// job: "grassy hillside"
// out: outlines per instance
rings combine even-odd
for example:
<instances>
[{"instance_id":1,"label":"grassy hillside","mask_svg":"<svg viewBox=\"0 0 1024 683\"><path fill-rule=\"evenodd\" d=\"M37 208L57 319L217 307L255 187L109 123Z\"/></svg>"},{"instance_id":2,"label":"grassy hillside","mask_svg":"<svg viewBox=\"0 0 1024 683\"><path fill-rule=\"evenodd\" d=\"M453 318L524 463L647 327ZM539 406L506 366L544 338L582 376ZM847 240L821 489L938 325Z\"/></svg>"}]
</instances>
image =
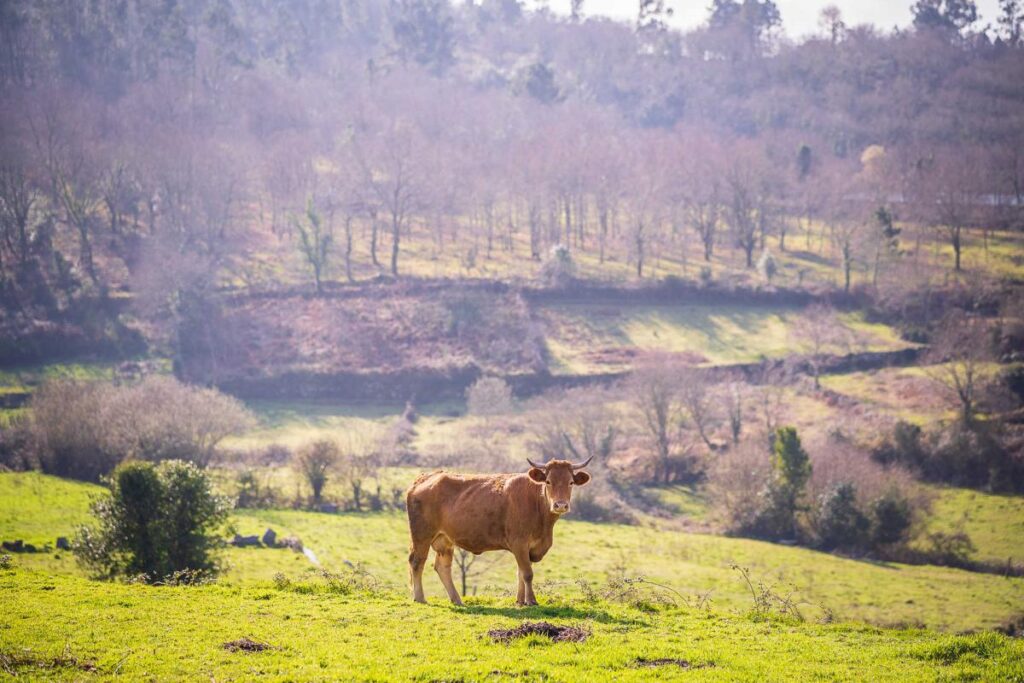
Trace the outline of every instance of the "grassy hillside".
<instances>
[{"instance_id":1,"label":"grassy hillside","mask_svg":"<svg viewBox=\"0 0 1024 683\"><path fill-rule=\"evenodd\" d=\"M537 568L538 594L544 602L570 595L578 578L597 583L611 576L640 577L663 584L694 601L706 595L717 610L747 610L751 604L750 592L737 572L729 567L734 563L749 568L755 581L762 581L779 595L790 595L805 616L813 620L831 614L841 619L867 620L877 624L917 623L952 631L998 626L1019 612L1024 602L1024 581L945 568L867 562L776 544L661 529L566 520L557 526L555 547ZM406 580L407 526L403 513L346 514L334 515L289 510L269 511L235 511L234 524L241 534L261 533L269 526L282 535L297 534L329 571L345 570L346 562L360 566L393 590L403 592ZM37 521L13 512L4 512L0 538L29 537L45 540L46 527L52 537L69 534L84 517L84 505L96 488L37 475L0 474L0 499L11 502L6 509L43 510L47 504L31 500L43 491L43 500L66 499L68 504ZM287 549L229 549L224 556L229 566L220 583L239 586L272 579L280 571L295 579L311 568L308 559ZM514 562L505 552L482 555L466 582L479 596L507 596L516 576ZM80 576L81 570L69 555L34 554L17 557L23 567ZM425 581L428 597L442 596L441 584L431 572Z\"/></svg>"},{"instance_id":2,"label":"grassy hillside","mask_svg":"<svg viewBox=\"0 0 1024 683\"><path fill-rule=\"evenodd\" d=\"M947 531L962 530L968 534L977 548L977 559L990 562L1005 562L1009 559L1019 563L1024 557L1024 497L1018 496L993 494L964 489L938 488L934 505L929 529Z\"/></svg>"},{"instance_id":3,"label":"grassy hillside","mask_svg":"<svg viewBox=\"0 0 1024 683\"><path fill-rule=\"evenodd\" d=\"M568 374L585 374L626 370L647 352L666 352L687 354L694 363L714 365L749 362L785 356L798 350L791 335L792 327L800 312L798 308L734 305L651 305L629 306L589 304L562 304L543 307L539 313L547 325L547 343L553 359L553 372ZM899 349L907 346L892 329L884 325L867 323L858 313L841 316L843 324L862 339L865 350L879 351Z\"/></svg>"}]
</instances>

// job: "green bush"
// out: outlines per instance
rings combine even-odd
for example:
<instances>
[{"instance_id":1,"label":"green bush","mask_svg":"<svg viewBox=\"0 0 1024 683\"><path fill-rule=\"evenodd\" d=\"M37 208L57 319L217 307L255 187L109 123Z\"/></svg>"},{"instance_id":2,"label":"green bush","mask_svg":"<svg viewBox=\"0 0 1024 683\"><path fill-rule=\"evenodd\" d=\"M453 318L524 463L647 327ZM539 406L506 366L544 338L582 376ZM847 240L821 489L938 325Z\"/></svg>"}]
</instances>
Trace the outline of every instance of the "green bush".
<instances>
[{"instance_id":1,"label":"green bush","mask_svg":"<svg viewBox=\"0 0 1024 683\"><path fill-rule=\"evenodd\" d=\"M817 523L817 533L820 547L827 550L842 548L852 550L862 548L868 540L871 527L870 521L858 506L856 486L848 481L836 486L822 496Z\"/></svg>"},{"instance_id":2,"label":"green bush","mask_svg":"<svg viewBox=\"0 0 1024 683\"><path fill-rule=\"evenodd\" d=\"M80 527L73 547L79 561L96 575L103 578L136 577L146 582L161 582L187 574L197 578L213 576L219 570L214 553L218 543L216 532L227 520L230 504L214 492L208 475L193 464L177 461L168 461L155 465L148 462L131 461L118 466L109 479L110 494L94 503L92 509L97 525Z\"/></svg>"},{"instance_id":3,"label":"green bush","mask_svg":"<svg viewBox=\"0 0 1024 683\"><path fill-rule=\"evenodd\" d=\"M872 546L889 546L904 542L909 534L913 521L913 511L909 501L898 491L894 489L887 492L872 502L870 509L872 526L871 531Z\"/></svg>"}]
</instances>

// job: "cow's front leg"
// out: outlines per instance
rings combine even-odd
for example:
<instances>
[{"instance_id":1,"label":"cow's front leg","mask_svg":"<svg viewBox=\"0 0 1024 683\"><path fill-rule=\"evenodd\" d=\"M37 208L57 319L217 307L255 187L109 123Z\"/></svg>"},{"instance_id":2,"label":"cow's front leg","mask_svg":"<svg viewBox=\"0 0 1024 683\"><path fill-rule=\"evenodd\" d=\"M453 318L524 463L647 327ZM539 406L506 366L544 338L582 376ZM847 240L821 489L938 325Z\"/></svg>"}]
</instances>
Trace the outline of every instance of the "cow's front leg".
<instances>
[{"instance_id":1,"label":"cow's front leg","mask_svg":"<svg viewBox=\"0 0 1024 683\"><path fill-rule=\"evenodd\" d=\"M519 582L517 600L517 604L521 606L530 606L538 604L533 591L532 584L533 576L532 563L529 556L529 550L515 553L518 569L518 576Z\"/></svg>"}]
</instances>

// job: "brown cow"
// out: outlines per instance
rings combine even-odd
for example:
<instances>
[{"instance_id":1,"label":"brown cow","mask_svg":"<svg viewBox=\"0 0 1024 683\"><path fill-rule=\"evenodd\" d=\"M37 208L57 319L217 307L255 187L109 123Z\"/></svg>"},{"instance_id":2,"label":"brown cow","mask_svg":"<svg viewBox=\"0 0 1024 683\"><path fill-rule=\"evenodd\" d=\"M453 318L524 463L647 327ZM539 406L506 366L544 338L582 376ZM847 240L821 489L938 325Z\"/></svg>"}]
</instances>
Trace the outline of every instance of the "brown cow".
<instances>
[{"instance_id":1,"label":"brown cow","mask_svg":"<svg viewBox=\"0 0 1024 683\"><path fill-rule=\"evenodd\" d=\"M526 474L462 475L437 472L419 476L406 493L411 539L409 562L414 601L425 602L422 581L422 573L430 548L434 548L436 555L434 566L453 604L462 605L451 576L454 546L476 554L494 550L507 550L515 556L518 566L518 584L517 605L537 605L532 586L532 563L540 561L551 547L553 540L553 526L562 514L569 512L572 487L586 485L592 477L583 470L589 460L578 464L556 459L541 467L528 460L531 467Z\"/></svg>"}]
</instances>

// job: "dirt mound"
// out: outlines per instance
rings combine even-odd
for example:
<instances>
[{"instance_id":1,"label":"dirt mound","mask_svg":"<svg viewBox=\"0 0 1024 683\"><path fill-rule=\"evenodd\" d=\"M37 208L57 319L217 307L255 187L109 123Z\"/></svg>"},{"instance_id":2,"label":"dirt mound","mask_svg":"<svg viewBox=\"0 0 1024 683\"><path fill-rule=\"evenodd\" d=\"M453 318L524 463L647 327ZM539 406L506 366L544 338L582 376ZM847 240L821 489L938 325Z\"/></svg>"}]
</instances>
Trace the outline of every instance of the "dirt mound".
<instances>
[{"instance_id":1,"label":"dirt mound","mask_svg":"<svg viewBox=\"0 0 1024 683\"><path fill-rule=\"evenodd\" d=\"M675 666L682 669L701 668L706 668L711 665L704 664L695 665L686 660L673 658L660 658L654 659L638 658L635 662L635 667L652 668L667 666Z\"/></svg>"},{"instance_id":2,"label":"dirt mound","mask_svg":"<svg viewBox=\"0 0 1024 683\"><path fill-rule=\"evenodd\" d=\"M549 638L554 642L584 642L590 634L586 630L576 627L555 625L548 622L523 622L517 627L510 629L495 629L488 631L489 637L496 642L508 643L513 640L533 635L541 635Z\"/></svg>"},{"instance_id":3,"label":"dirt mound","mask_svg":"<svg viewBox=\"0 0 1024 683\"><path fill-rule=\"evenodd\" d=\"M245 637L238 640L226 642L222 647L227 650L233 652L261 652L272 648L269 644Z\"/></svg>"}]
</instances>

